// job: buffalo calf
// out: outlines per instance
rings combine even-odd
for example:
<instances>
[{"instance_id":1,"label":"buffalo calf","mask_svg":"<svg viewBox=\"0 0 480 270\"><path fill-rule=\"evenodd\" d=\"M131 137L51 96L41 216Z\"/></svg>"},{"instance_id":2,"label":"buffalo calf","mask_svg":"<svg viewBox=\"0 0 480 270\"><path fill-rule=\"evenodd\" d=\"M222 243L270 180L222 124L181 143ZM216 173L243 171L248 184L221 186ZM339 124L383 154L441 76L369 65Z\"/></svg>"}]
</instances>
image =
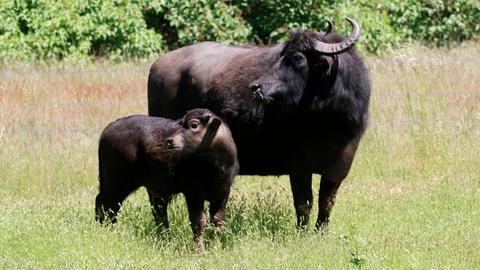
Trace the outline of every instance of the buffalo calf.
<instances>
[{"instance_id":1,"label":"buffalo calf","mask_svg":"<svg viewBox=\"0 0 480 270\"><path fill-rule=\"evenodd\" d=\"M219 231L223 230L224 211L233 181L238 172L237 150L228 126L219 118L207 109L195 109L190 111L181 119L176 121L163 118L137 115L123 118L109 124L102 132L99 143L99 177L100 191L96 198L96 218L101 224L108 218L112 223L116 223L116 215L123 200L139 187L144 186L147 190L156 223L162 229L168 229L167 208L173 194L181 193L185 194L190 220L197 249L203 249L203 239L206 223L204 208L204 200L210 201L210 220Z\"/></svg>"}]
</instances>

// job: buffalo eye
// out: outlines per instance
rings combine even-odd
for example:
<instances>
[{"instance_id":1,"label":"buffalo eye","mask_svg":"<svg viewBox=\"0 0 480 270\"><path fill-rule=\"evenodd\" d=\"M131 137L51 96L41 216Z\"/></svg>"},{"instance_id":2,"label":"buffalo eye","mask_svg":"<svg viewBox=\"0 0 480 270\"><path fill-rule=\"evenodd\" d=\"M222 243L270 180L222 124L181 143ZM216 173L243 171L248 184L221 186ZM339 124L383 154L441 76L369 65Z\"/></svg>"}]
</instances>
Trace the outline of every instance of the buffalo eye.
<instances>
[{"instance_id":1,"label":"buffalo eye","mask_svg":"<svg viewBox=\"0 0 480 270\"><path fill-rule=\"evenodd\" d=\"M299 54L295 54L293 57L293 59L295 64L299 64L303 59L303 58L304 57Z\"/></svg>"},{"instance_id":2,"label":"buffalo eye","mask_svg":"<svg viewBox=\"0 0 480 270\"><path fill-rule=\"evenodd\" d=\"M197 121L193 121L189 123L191 124L189 125L192 130L194 130L198 129L199 124L198 123Z\"/></svg>"},{"instance_id":3,"label":"buffalo eye","mask_svg":"<svg viewBox=\"0 0 480 270\"><path fill-rule=\"evenodd\" d=\"M305 57L300 53L294 53L296 54L292 54L289 58L289 62L290 62L289 68L291 69L293 68L298 69L302 68L305 63Z\"/></svg>"}]
</instances>

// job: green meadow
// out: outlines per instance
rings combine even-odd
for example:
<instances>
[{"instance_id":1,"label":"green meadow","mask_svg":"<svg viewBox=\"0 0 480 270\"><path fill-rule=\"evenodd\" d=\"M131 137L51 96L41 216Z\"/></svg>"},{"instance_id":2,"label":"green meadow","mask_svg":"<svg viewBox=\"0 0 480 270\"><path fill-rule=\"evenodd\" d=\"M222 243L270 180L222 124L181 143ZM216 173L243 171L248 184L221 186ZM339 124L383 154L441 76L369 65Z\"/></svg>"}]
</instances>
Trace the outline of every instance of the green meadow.
<instances>
[{"instance_id":1,"label":"green meadow","mask_svg":"<svg viewBox=\"0 0 480 270\"><path fill-rule=\"evenodd\" d=\"M98 191L97 143L101 131L106 124L120 117L132 114L147 114L146 84L149 65L127 63L108 66L100 64L76 67L3 66L0 71L0 269L479 269L480 259L480 45L476 43L452 50L411 47L398 50L387 58L366 58L371 74L373 86L370 124L357 153L351 172L340 188L328 232L322 234L314 230L312 222L306 231L297 230L288 177L237 176L227 208L226 228L217 245L212 245L212 228L207 231L206 252L195 253L184 199L180 194L168 210L172 229L166 234L157 233L145 190L141 189L127 199L114 226L99 226L94 219L94 199ZM319 179L317 174L314 179L314 190L318 193ZM315 204L311 219L315 221L317 211Z\"/></svg>"}]
</instances>

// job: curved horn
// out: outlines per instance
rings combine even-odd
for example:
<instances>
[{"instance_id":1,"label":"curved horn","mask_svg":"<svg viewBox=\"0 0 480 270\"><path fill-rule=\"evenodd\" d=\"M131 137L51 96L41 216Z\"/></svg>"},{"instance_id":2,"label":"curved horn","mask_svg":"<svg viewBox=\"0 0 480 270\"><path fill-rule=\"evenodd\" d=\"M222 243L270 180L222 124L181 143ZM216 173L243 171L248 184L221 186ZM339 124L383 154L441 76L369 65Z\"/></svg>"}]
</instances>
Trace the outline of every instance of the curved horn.
<instances>
[{"instance_id":1,"label":"curved horn","mask_svg":"<svg viewBox=\"0 0 480 270\"><path fill-rule=\"evenodd\" d=\"M343 52L353 47L358 40L360 35L360 27L356 21L350 18L345 19L351 24L352 28L352 33L346 38L342 41L337 43L327 43L317 40L315 43L315 50L322 53L329 54L338 54Z\"/></svg>"},{"instance_id":2,"label":"curved horn","mask_svg":"<svg viewBox=\"0 0 480 270\"><path fill-rule=\"evenodd\" d=\"M325 32L325 36L332 32L334 30L334 26L332 21L329 19L326 20L328 24L327 31Z\"/></svg>"}]
</instances>

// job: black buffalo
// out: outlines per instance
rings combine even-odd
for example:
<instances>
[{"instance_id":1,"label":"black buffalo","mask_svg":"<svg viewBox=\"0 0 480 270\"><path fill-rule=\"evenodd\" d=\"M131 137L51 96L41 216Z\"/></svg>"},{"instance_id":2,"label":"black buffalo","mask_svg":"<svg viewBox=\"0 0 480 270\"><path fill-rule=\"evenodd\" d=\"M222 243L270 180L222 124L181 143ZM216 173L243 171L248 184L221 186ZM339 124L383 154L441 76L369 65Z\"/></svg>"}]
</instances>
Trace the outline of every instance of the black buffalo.
<instances>
[{"instance_id":1,"label":"black buffalo","mask_svg":"<svg viewBox=\"0 0 480 270\"><path fill-rule=\"evenodd\" d=\"M167 207L173 194L184 193L197 248L203 249L203 239L206 223L204 208L204 200L210 201L210 220L220 232L223 228L224 210L227 202L231 186L238 171L238 164L235 144L227 125L207 109L196 109L187 113L183 119L176 121L163 118L137 115L123 118L109 124L102 133L99 144L99 177L100 191L96 198L96 219L101 223L107 218L114 223L121 203L132 192L142 186L147 189L156 223L162 229L168 228Z\"/></svg>"},{"instance_id":2,"label":"black buffalo","mask_svg":"<svg viewBox=\"0 0 480 270\"><path fill-rule=\"evenodd\" d=\"M237 146L241 175L289 175L297 217L297 224L302 227L307 225L313 201L311 184L313 173L321 174L319 197L319 211L316 228L327 226L338 188L349 171L356 151L367 124L371 85L368 72L358 51L353 47L360 35L359 25L353 20L347 19L353 27L351 35L345 38L330 32L332 24L327 32L294 31L290 33L287 41L270 47L244 46L232 46L209 42L200 43L175 50L160 57L151 67L148 83L148 107L150 115L175 118L184 114L186 110L196 107L206 107L226 120L230 127Z\"/></svg>"}]
</instances>

